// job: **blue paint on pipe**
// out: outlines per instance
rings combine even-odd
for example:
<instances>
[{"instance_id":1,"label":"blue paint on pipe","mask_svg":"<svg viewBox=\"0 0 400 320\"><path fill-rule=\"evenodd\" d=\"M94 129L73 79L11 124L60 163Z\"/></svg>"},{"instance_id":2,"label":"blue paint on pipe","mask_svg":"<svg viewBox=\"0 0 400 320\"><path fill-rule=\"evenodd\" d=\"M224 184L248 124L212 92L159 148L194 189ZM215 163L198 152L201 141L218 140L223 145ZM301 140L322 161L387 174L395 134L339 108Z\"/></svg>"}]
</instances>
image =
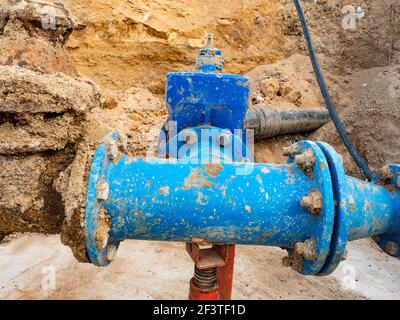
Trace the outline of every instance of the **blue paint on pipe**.
<instances>
[{"instance_id":1,"label":"blue paint on pipe","mask_svg":"<svg viewBox=\"0 0 400 320\"><path fill-rule=\"evenodd\" d=\"M327 159L332 177L333 187L336 200L336 210L334 228L334 232L332 238L330 253L319 275L327 275L334 271L344 256L347 242L367 237L386 233L392 226L397 224L395 220L398 212L396 208L399 197L398 192L391 192L381 186L353 178L345 175L342 158L336 153L332 147L325 143L321 142L317 142Z\"/></svg>"},{"instance_id":2,"label":"blue paint on pipe","mask_svg":"<svg viewBox=\"0 0 400 320\"><path fill-rule=\"evenodd\" d=\"M362 181L351 177L347 177L348 199L349 210L347 235L349 241L355 240L387 232L391 227L395 217L395 206L393 194L383 188L368 182Z\"/></svg>"},{"instance_id":3,"label":"blue paint on pipe","mask_svg":"<svg viewBox=\"0 0 400 320\"><path fill-rule=\"evenodd\" d=\"M314 215L301 206L301 199L313 190L319 190L326 200L334 195L331 182L318 173L312 179L293 163L282 165L247 163L194 164L159 160L147 161L122 155L117 162L107 159L107 142L97 149L93 161L89 180L86 213L87 244L89 256L94 263L105 266L108 262L105 258L105 248L98 248L96 241L96 225L100 210L104 210L110 221L110 229L108 233L108 244L116 244L125 239L137 239L179 241L187 242L199 238L214 243L230 243L278 246L293 249L297 243L310 239L317 239L316 249L317 255L316 260L305 260L301 272L305 274L319 274L332 249L331 241L339 231L331 225L330 210ZM382 187L346 176L348 214L346 218L348 240L352 240L384 233L391 229L395 223L399 200L398 193L393 193ZM97 200L99 182L108 184L109 193L106 200ZM300 142L305 147L318 146L311 142ZM317 160L325 155L317 153ZM320 160L317 167L323 168Z\"/></svg>"},{"instance_id":4,"label":"blue paint on pipe","mask_svg":"<svg viewBox=\"0 0 400 320\"><path fill-rule=\"evenodd\" d=\"M335 203L336 201L335 209L334 224L333 228L334 230L331 241L329 254L324 265L318 274L320 276L329 274L333 272L341 261L346 251L346 246L348 238L347 233L348 200L347 195L348 195L347 188L346 177L343 164L342 157L336 153L334 149L328 144L321 142L317 142L317 144L326 157L331 175L333 191L335 196Z\"/></svg>"},{"instance_id":5,"label":"blue paint on pipe","mask_svg":"<svg viewBox=\"0 0 400 320\"><path fill-rule=\"evenodd\" d=\"M207 125L232 130L244 128L244 121L249 99L250 89L250 81L247 77L220 73L211 73L189 72L187 73L168 73L166 84L166 102L169 114L169 121L176 121L178 125L177 132L185 128L201 125Z\"/></svg>"},{"instance_id":6,"label":"blue paint on pipe","mask_svg":"<svg viewBox=\"0 0 400 320\"><path fill-rule=\"evenodd\" d=\"M383 250L391 255L396 257L400 257L400 188L399 190L400 182L400 165L392 165L394 164L388 166L388 168L391 172L391 176L389 178L388 185L392 190L392 194L394 198L394 221L386 232L374 238L378 244Z\"/></svg>"},{"instance_id":7,"label":"blue paint on pipe","mask_svg":"<svg viewBox=\"0 0 400 320\"><path fill-rule=\"evenodd\" d=\"M202 165L172 164L122 158L117 164L108 166L105 181L109 182L110 190L109 200L102 205L111 216L112 226L109 235L112 240L137 239L152 239L189 242L194 238L202 238L206 241L214 243L268 244L278 246L291 247L295 242L302 241L311 236L314 218L303 208L299 208L300 199L317 186L309 179L294 165L235 164L213 165ZM252 175L237 175L237 170L246 170L246 166L254 166ZM209 171L218 173L210 175Z\"/></svg>"},{"instance_id":8,"label":"blue paint on pipe","mask_svg":"<svg viewBox=\"0 0 400 320\"><path fill-rule=\"evenodd\" d=\"M195 72L191 73L171 73L167 75L166 99L170 120L177 122L175 132L168 131L165 126L167 150L171 152L172 141L188 130L192 130L203 139L198 133L205 129L215 129L219 133L227 130L230 143L242 146L243 155L236 155L233 148L226 153L229 143L223 147L213 138L210 145L191 145L195 155L171 153L173 160L150 160L136 159L123 154L110 160L108 153L111 144L117 145L118 135L114 134L96 149L91 166L87 191L85 223L87 252L91 261L95 264L103 266L110 262L107 256L108 249L126 239L139 239L189 242L202 240L213 243L279 246L288 249L289 255L296 264L296 269L303 274L325 275L331 273L342 259L348 241L376 235L380 235L378 242L383 249L396 256L400 256L400 217L399 166L392 165L392 189L369 183L346 176L341 158L329 145L320 142L302 141L294 146L298 154L312 151L314 163L307 170L296 164L293 153L286 165L257 164L235 162L246 154L252 162L247 146L247 136L244 132L240 138L234 135L236 129L243 130L250 89L249 79L242 76L214 73ZM219 71L220 51L215 56L217 60L212 60L214 52L208 50L198 61L201 70L208 72ZM317 191L322 200L322 207L315 213L302 205L302 199ZM307 244L309 253L301 252L300 248ZM185 144L181 141L175 148L180 148Z\"/></svg>"}]
</instances>

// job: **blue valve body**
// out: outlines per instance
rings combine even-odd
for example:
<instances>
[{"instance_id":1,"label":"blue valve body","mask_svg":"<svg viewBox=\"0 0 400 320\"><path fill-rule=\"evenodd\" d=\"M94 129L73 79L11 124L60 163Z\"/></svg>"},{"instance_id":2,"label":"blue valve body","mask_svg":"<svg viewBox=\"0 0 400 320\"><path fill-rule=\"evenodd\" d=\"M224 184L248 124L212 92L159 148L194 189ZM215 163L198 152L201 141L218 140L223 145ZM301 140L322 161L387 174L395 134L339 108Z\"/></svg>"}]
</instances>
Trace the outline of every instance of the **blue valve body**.
<instances>
[{"instance_id":1,"label":"blue valve body","mask_svg":"<svg viewBox=\"0 0 400 320\"><path fill-rule=\"evenodd\" d=\"M167 75L166 88L166 103L169 115L169 121L174 121L176 124L176 132L167 132L169 126L165 125L163 129L167 137L171 138L185 128L200 126L210 126L229 130L233 132L236 130L244 130L244 121L248 106L250 91L250 82L247 77L220 73L210 73L195 72L191 73L170 73ZM242 139L246 145L245 134Z\"/></svg>"}]
</instances>

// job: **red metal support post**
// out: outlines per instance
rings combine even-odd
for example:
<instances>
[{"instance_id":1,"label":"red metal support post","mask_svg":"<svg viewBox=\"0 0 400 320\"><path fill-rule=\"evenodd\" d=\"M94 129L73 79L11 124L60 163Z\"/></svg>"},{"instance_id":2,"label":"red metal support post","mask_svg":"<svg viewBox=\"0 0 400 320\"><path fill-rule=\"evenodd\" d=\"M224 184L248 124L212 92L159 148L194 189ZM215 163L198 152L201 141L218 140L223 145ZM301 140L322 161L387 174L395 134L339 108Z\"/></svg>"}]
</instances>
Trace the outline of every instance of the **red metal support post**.
<instances>
[{"instance_id":1,"label":"red metal support post","mask_svg":"<svg viewBox=\"0 0 400 320\"><path fill-rule=\"evenodd\" d=\"M232 289L233 279L234 265L235 249L235 245L225 245L226 248L227 258L225 265L217 268L217 277L219 289L220 300L231 300Z\"/></svg>"},{"instance_id":2,"label":"red metal support post","mask_svg":"<svg viewBox=\"0 0 400 320\"><path fill-rule=\"evenodd\" d=\"M195 263L195 275L190 281L189 300L230 300L231 298L233 276L235 249L235 245L214 245L210 248L200 248L197 244L191 243L187 243L186 247L187 251Z\"/></svg>"}]
</instances>

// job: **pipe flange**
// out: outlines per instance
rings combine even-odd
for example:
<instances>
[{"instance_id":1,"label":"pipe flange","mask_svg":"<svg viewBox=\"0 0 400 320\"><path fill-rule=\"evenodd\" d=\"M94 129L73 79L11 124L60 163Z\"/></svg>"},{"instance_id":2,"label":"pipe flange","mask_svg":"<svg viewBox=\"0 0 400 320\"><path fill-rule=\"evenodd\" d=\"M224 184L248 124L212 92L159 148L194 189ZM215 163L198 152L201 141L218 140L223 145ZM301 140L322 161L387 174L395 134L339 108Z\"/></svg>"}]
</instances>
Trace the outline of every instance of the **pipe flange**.
<instances>
[{"instance_id":1,"label":"pipe flange","mask_svg":"<svg viewBox=\"0 0 400 320\"><path fill-rule=\"evenodd\" d=\"M382 250L392 256L400 258L400 215L397 215L394 225L389 231L383 234L373 237ZM400 212L400 165L391 164L384 168L381 172L380 180L385 182L387 189L392 192L397 200L397 212Z\"/></svg>"},{"instance_id":2,"label":"pipe flange","mask_svg":"<svg viewBox=\"0 0 400 320\"><path fill-rule=\"evenodd\" d=\"M315 220L315 229L311 239L307 239L301 243L297 243L294 249L288 250L289 254L290 265L304 275L314 275L319 273L323 267L327 259L329 254L334 222L334 201L331 176L329 170L328 164L323 152L315 142L307 141L302 141L293 145L293 149L299 150L301 154L307 153L308 154L313 153L314 158L312 162L312 175L310 176L309 171L303 173L315 181L317 190L321 195L323 202L321 210L317 215L313 215ZM289 157L288 162L295 163L295 157Z\"/></svg>"},{"instance_id":3,"label":"pipe flange","mask_svg":"<svg viewBox=\"0 0 400 320\"><path fill-rule=\"evenodd\" d=\"M317 142L318 145L324 153L328 163L332 181L335 198L335 213L334 226L330 248L330 253L323 267L317 275L327 275L333 272L341 261L342 261L346 251L347 237L347 218L349 214L349 210L352 200L349 196L342 157L328 144L321 142Z\"/></svg>"},{"instance_id":4,"label":"pipe flange","mask_svg":"<svg viewBox=\"0 0 400 320\"><path fill-rule=\"evenodd\" d=\"M110 157L110 150L114 150L114 146L118 146L118 133L116 132L107 136L104 142L97 148L92 160L87 190L85 217L85 221L86 247L89 258L92 263L98 266L105 266L109 264L114 257L120 242L113 242L108 240L108 232L110 228L110 220L102 205L103 202L108 201L109 195L108 185L105 178L105 173L109 164L114 160L114 157Z\"/></svg>"}]
</instances>

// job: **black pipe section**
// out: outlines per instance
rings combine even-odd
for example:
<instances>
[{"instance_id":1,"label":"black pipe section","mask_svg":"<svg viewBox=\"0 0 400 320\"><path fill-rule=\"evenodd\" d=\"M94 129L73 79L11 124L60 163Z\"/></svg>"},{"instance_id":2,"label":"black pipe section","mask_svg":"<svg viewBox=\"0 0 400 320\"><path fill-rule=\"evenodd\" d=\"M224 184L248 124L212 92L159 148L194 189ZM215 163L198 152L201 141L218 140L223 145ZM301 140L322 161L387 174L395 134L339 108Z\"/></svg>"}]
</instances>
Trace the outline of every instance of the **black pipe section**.
<instances>
[{"instance_id":1,"label":"black pipe section","mask_svg":"<svg viewBox=\"0 0 400 320\"><path fill-rule=\"evenodd\" d=\"M268 107L262 107L247 111L245 122L246 129L253 129L255 138L258 139L269 138L274 137L279 135L299 133L310 132L315 130L330 121L330 117L329 112L323 109L282 110L278 110Z\"/></svg>"},{"instance_id":2,"label":"black pipe section","mask_svg":"<svg viewBox=\"0 0 400 320\"><path fill-rule=\"evenodd\" d=\"M310 58L322 96L323 96L324 100L335 126L340 136L348 151L359 168L367 180L371 181L373 177L372 173L365 161L359 154L348 136L342 123L337 113L326 84L319 65L313 45L311 37L306 20L304 16L304 13L299 1L297 0L293 0L300 20L303 32L306 42L308 51Z\"/></svg>"}]
</instances>

